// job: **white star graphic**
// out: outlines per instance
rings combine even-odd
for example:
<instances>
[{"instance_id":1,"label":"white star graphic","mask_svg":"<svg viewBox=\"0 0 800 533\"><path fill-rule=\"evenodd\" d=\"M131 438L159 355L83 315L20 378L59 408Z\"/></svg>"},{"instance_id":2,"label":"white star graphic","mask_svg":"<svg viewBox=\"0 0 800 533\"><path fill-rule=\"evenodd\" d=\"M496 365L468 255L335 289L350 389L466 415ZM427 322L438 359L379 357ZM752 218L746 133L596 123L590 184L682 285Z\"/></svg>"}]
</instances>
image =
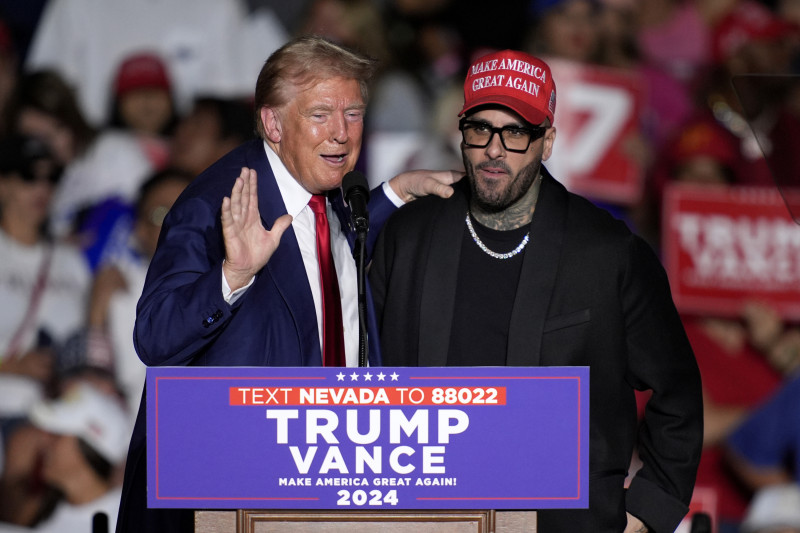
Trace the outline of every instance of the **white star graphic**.
<instances>
[{"instance_id":1,"label":"white star graphic","mask_svg":"<svg viewBox=\"0 0 800 533\"><path fill-rule=\"evenodd\" d=\"M364 380L367 381L371 381L372 377L372 374L368 372L365 374L364 375Z\"/></svg>"},{"instance_id":2,"label":"white star graphic","mask_svg":"<svg viewBox=\"0 0 800 533\"><path fill-rule=\"evenodd\" d=\"M377 376L379 381L384 381L386 376L383 372L380 372Z\"/></svg>"},{"instance_id":3,"label":"white star graphic","mask_svg":"<svg viewBox=\"0 0 800 533\"><path fill-rule=\"evenodd\" d=\"M397 381L399 377L399 375L395 372L393 372L390 376L392 381Z\"/></svg>"},{"instance_id":4,"label":"white star graphic","mask_svg":"<svg viewBox=\"0 0 800 533\"><path fill-rule=\"evenodd\" d=\"M345 377L346 376L342 373L340 372L335 376L337 377L337 381L343 381Z\"/></svg>"},{"instance_id":5,"label":"white star graphic","mask_svg":"<svg viewBox=\"0 0 800 533\"><path fill-rule=\"evenodd\" d=\"M355 372L354 372L349 376L351 377L351 381L357 381L358 379L358 374Z\"/></svg>"}]
</instances>

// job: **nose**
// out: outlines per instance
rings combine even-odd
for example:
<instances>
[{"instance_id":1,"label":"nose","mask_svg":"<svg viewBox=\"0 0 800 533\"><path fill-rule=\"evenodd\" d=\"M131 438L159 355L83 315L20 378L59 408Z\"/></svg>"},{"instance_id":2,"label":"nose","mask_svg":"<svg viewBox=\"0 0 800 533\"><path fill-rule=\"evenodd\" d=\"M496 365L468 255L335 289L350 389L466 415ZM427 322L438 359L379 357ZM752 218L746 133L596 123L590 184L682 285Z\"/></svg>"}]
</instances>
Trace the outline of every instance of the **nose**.
<instances>
[{"instance_id":1,"label":"nose","mask_svg":"<svg viewBox=\"0 0 800 533\"><path fill-rule=\"evenodd\" d=\"M340 144L346 143L349 137L347 122L343 113L334 113L330 119L330 126L331 138L336 142Z\"/></svg>"},{"instance_id":2,"label":"nose","mask_svg":"<svg viewBox=\"0 0 800 533\"><path fill-rule=\"evenodd\" d=\"M505 148L502 143L500 132L494 130L488 144L485 149L488 156L492 159L496 159L505 155Z\"/></svg>"}]
</instances>

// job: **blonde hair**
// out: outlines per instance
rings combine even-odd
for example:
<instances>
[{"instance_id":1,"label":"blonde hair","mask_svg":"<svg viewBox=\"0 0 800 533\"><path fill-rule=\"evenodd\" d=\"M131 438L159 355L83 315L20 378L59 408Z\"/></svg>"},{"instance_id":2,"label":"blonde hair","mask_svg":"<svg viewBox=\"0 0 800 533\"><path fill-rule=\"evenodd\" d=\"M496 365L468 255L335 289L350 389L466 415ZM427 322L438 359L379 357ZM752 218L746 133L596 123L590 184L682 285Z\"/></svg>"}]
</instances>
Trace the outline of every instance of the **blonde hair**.
<instances>
[{"instance_id":1,"label":"blonde hair","mask_svg":"<svg viewBox=\"0 0 800 533\"><path fill-rule=\"evenodd\" d=\"M376 69L376 60L317 36L303 36L290 41L277 50L269 57L260 71L256 85L254 101L256 125L257 132L261 138L265 138L265 132L260 118L261 108L266 107L278 108L286 104L293 98L296 88L309 86L318 81L335 77L341 77L358 81L365 104L368 96L368 84Z\"/></svg>"}]
</instances>

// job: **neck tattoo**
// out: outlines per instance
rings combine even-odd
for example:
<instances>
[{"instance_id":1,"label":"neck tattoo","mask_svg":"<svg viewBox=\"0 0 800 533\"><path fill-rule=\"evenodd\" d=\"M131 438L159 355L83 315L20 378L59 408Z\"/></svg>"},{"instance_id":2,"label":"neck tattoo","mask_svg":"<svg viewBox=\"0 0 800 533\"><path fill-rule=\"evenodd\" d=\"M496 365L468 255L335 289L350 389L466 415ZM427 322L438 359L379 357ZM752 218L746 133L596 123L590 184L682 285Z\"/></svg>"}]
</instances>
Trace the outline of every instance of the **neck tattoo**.
<instances>
[{"instance_id":1,"label":"neck tattoo","mask_svg":"<svg viewBox=\"0 0 800 533\"><path fill-rule=\"evenodd\" d=\"M470 211L468 210L465 220L466 225L473 240L478 247L486 254L493 258L503 260L512 258L522 252L528 243L530 238L530 229L518 246L509 252L505 253L498 253L488 248L480 239L475 230L471 221ZM540 184L542 179L541 174L536 179L535 185L536 189L531 211L535 210L538 199Z\"/></svg>"}]
</instances>

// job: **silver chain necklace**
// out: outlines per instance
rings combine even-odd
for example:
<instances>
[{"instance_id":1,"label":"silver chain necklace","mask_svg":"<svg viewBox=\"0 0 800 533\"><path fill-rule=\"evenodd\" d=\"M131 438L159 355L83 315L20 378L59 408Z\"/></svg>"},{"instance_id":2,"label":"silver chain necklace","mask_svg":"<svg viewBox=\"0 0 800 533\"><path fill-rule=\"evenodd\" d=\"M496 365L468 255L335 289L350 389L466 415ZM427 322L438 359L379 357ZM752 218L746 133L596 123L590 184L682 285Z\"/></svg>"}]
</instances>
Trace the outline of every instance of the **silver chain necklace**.
<instances>
[{"instance_id":1,"label":"silver chain necklace","mask_svg":"<svg viewBox=\"0 0 800 533\"><path fill-rule=\"evenodd\" d=\"M469 209L468 210L465 221L470 234L476 245L484 252L491 257L499 260L509 259L519 254L525 248L529 241L530 235L530 231L526 234L518 246L510 252L504 253L498 253L488 248L481 240L475 231L471 221ZM538 201L539 189L542 177L540 173L536 180L538 182L534 185L537 187L533 205L534 209Z\"/></svg>"},{"instance_id":2,"label":"silver chain necklace","mask_svg":"<svg viewBox=\"0 0 800 533\"><path fill-rule=\"evenodd\" d=\"M530 231L526 234L520 244L512 251L505 253L498 253L489 249L480 239L476 233L470 219L469 211L466 216L466 224L473 240L483 252L496 259L509 259L520 253L525 247L529 241Z\"/></svg>"}]
</instances>

